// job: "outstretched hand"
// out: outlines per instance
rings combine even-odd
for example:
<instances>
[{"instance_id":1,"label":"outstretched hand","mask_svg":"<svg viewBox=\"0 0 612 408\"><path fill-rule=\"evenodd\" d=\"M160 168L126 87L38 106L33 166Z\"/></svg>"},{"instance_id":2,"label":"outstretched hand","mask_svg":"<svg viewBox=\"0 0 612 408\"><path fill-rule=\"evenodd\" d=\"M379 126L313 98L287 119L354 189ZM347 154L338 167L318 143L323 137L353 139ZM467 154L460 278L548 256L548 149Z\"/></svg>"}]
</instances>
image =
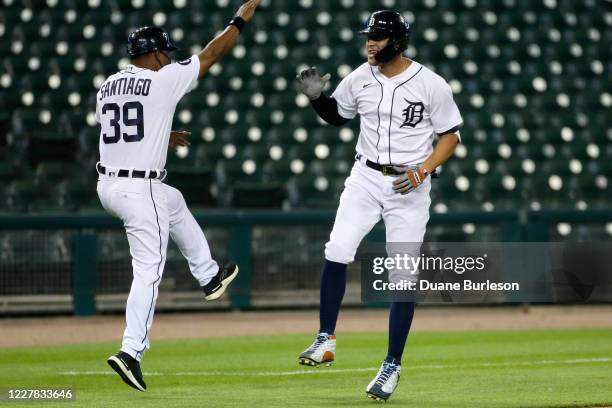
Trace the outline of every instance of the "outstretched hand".
<instances>
[{"instance_id":1,"label":"outstretched hand","mask_svg":"<svg viewBox=\"0 0 612 408\"><path fill-rule=\"evenodd\" d=\"M189 142L188 138L192 133L189 131L171 131L169 143L169 148L175 149L181 146L190 146L191 143Z\"/></svg>"},{"instance_id":2,"label":"outstretched hand","mask_svg":"<svg viewBox=\"0 0 612 408\"><path fill-rule=\"evenodd\" d=\"M261 0L249 0L241 5L237 12L236 11L236 16L240 17L247 22L251 20L254 14L256 9L260 5Z\"/></svg>"},{"instance_id":3,"label":"outstretched hand","mask_svg":"<svg viewBox=\"0 0 612 408\"><path fill-rule=\"evenodd\" d=\"M328 73L322 76L320 75L315 67L311 67L300 72L296 77L298 91L303 93L311 100L318 99L327 83L330 79L331 75Z\"/></svg>"}]
</instances>

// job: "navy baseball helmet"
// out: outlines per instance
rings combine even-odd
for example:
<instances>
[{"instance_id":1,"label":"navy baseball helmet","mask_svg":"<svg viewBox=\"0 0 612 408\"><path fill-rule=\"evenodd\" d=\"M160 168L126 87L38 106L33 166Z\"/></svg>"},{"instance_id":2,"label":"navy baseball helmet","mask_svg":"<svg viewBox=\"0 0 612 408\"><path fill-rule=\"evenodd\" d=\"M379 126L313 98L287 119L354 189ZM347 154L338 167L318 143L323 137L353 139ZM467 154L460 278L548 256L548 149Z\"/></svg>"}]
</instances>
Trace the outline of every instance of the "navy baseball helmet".
<instances>
[{"instance_id":1,"label":"navy baseball helmet","mask_svg":"<svg viewBox=\"0 0 612 408\"><path fill-rule=\"evenodd\" d=\"M371 14L366 23L366 27L358 33L366 36L374 40L379 41L388 38L390 39L389 44L375 55L375 59L380 62L387 62L406 50L410 36L410 25L400 13L389 10L380 10Z\"/></svg>"},{"instance_id":2,"label":"navy baseball helmet","mask_svg":"<svg viewBox=\"0 0 612 408\"><path fill-rule=\"evenodd\" d=\"M146 26L137 29L129 35L127 43L127 54L133 57L156 51L173 51L178 50L178 48L171 39L168 33L159 27L151 26Z\"/></svg>"}]
</instances>

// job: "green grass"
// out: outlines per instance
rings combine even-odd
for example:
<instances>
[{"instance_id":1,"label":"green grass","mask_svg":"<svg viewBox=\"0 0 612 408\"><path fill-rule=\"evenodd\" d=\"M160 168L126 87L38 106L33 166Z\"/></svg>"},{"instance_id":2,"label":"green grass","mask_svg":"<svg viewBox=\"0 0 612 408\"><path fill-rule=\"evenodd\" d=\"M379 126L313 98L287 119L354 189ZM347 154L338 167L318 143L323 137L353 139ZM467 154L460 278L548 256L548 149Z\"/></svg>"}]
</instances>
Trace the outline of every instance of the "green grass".
<instances>
[{"instance_id":1,"label":"green grass","mask_svg":"<svg viewBox=\"0 0 612 408\"><path fill-rule=\"evenodd\" d=\"M365 398L365 387L374 375L386 352L386 334L339 334L337 361L332 368L308 368L297 365L297 356L312 339L309 335L276 336L272 333L265 337L240 337L176 341L153 341L153 347L147 354L142 366L149 389L143 394L124 385L105 363L106 357L116 351L117 344L1 349L0 354L0 387L74 387L77 397L77 403L44 403L44 407L221 407L366 407L376 403ZM612 329L585 329L581 330L545 330L480 332L416 333L411 335L407 348L400 385L388 404L405 407L580 407L612 405ZM34 406L28 403L1 402L5 406ZM59 375L68 372L94 372L90 375ZM307 374L292 374L300 370Z\"/></svg>"}]
</instances>

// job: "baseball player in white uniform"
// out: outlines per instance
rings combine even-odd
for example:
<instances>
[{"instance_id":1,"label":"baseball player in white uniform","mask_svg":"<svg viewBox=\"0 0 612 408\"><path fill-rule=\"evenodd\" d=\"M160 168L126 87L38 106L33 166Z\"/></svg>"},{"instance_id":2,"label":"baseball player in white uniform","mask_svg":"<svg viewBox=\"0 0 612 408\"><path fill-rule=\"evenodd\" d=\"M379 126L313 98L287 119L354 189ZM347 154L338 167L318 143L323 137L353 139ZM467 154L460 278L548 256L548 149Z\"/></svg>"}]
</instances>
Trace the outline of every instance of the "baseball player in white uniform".
<instances>
[{"instance_id":1,"label":"baseball player in white uniform","mask_svg":"<svg viewBox=\"0 0 612 408\"><path fill-rule=\"evenodd\" d=\"M158 27L143 27L130 34L127 48L132 62L126 69L110 76L102 85L97 95L96 118L101 126L100 145L100 161L96 166L99 176L97 189L100 200L106 211L122 220L127 234L132 260L133 280L126 306L126 326L120 351L108 359L108 363L121 377L125 383L138 390L145 391L146 387L139 364L149 344L149 334L152 324L159 283L162 277L169 237L175 242L187 260L192 274L202 287L206 300L215 300L223 294L227 286L238 275L238 266L231 264L221 269L213 259L204 234L189 210L181 193L176 189L163 183L168 146L187 144L188 132L171 132L172 121L177 103L207 72L211 66L233 47L244 25L252 18L260 0L249 0L242 5L225 30L210 42L199 54L180 62L172 62L167 53L177 49L167 33Z\"/></svg>"},{"instance_id":2,"label":"baseball player in white uniform","mask_svg":"<svg viewBox=\"0 0 612 408\"><path fill-rule=\"evenodd\" d=\"M402 55L407 48L410 28L402 15L394 11L382 10L372 14L361 34L366 35L367 61L344 78L330 97L321 93L331 75L320 76L314 67L303 71L297 77L300 90L308 96L317 114L328 123L340 127L356 116L360 115L360 132L356 148L356 161L346 182L330 237L325 247L325 259L321 279L320 310L320 329L315 341L299 357L299 363L314 366L324 364L329 365L334 361L336 348L335 326L345 289L347 264L353 261L360 242L379 220L383 219L386 230L387 251L391 254L389 243L412 243L417 256L423 239L429 217L431 174L452 155L460 138L458 129L463 120L453 98L450 87L444 79L421 64ZM387 355L377 375L366 388L367 396L379 400L387 400L396 388L400 377L402 355L414 313L414 302L391 302L389 319L389 343ZM437 137L435 149L433 143Z\"/></svg>"}]
</instances>

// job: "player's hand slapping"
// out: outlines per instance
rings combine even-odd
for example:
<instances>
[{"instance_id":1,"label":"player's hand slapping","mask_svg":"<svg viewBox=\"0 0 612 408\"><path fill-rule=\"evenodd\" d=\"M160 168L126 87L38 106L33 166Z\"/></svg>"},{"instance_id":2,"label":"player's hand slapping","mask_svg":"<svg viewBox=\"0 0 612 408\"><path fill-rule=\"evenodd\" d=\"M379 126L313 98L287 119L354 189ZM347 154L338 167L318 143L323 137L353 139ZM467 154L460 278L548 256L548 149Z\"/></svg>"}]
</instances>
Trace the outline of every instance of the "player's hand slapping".
<instances>
[{"instance_id":1,"label":"player's hand slapping","mask_svg":"<svg viewBox=\"0 0 612 408\"><path fill-rule=\"evenodd\" d=\"M298 91L304 93L311 101L319 98L325 86L330 79L331 75L329 73L323 76L320 75L315 67L311 67L300 72L296 77Z\"/></svg>"},{"instance_id":2,"label":"player's hand slapping","mask_svg":"<svg viewBox=\"0 0 612 408\"><path fill-rule=\"evenodd\" d=\"M181 146L190 146L191 143L189 142L188 138L192 133L189 131L171 131L169 143L169 148L175 149Z\"/></svg>"},{"instance_id":3,"label":"player's hand slapping","mask_svg":"<svg viewBox=\"0 0 612 408\"><path fill-rule=\"evenodd\" d=\"M236 13L236 16L241 18L245 20L245 22L249 22L252 18L254 14L256 9L260 5L261 0L249 0L240 6L240 7Z\"/></svg>"},{"instance_id":4,"label":"player's hand slapping","mask_svg":"<svg viewBox=\"0 0 612 408\"><path fill-rule=\"evenodd\" d=\"M393 181L393 190L397 193L404 195L409 193L414 190L420 185L424 182L429 173L423 166L418 166L407 170L405 174L399 177Z\"/></svg>"}]
</instances>

